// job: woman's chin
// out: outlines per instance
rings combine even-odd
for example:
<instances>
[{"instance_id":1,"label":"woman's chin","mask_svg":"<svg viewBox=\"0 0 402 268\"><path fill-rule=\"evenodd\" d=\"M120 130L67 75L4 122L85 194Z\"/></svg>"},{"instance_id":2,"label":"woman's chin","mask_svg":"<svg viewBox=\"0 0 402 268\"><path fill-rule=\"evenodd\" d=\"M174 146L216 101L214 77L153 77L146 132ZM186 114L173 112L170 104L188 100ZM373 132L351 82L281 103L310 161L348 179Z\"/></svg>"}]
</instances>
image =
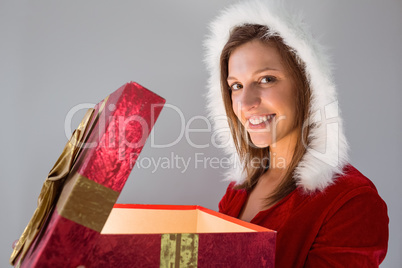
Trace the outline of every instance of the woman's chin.
<instances>
[{"instance_id":1,"label":"woman's chin","mask_svg":"<svg viewBox=\"0 0 402 268\"><path fill-rule=\"evenodd\" d=\"M270 146L270 143L266 141L256 140L251 140L252 144L256 147L261 148L265 148Z\"/></svg>"}]
</instances>

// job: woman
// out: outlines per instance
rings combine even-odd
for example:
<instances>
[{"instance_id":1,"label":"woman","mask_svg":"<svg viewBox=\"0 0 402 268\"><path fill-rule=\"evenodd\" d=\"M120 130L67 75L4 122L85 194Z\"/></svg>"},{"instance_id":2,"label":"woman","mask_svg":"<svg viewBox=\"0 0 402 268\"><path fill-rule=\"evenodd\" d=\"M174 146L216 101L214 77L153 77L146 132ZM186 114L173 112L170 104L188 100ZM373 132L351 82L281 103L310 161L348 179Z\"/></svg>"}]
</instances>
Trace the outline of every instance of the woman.
<instances>
[{"instance_id":1,"label":"woman","mask_svg":"<svg viewBox=\"0 0 402 268\"><path fill-rule=\"evenodd\" d=\"M220 212L277 231L276 267L377 267L385 258L388 241L388 218L386 205L379 195L373 183L348 163L347 144L338 110L336 90L332 81L328 62L320 47L304 29L299 16L290 16L279 2L243 2L226 9L211 25L211 34L206 42L207 52L206 60L210 73L208 99L208 106L215 129L226 152L231 155L234 167L227 176L232 181L219 205Z\"/></svg>"}]
</instances>

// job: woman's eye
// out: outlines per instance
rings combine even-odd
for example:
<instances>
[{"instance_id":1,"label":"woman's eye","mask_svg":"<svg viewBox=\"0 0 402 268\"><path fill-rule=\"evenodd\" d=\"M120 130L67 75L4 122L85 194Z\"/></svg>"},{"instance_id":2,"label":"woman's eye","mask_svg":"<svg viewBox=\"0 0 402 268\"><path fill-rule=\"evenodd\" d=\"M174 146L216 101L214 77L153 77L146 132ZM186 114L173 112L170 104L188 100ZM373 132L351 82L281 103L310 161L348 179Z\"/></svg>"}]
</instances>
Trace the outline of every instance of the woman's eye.
<instances>
[{"instance_id":1,"label":"woman's eye","mask_svg":"<svg viewBox=\"0 0 402 268\"><path fill-rule=\"evenodd\" d=\"M263 77L260 81L260 83L266 84L267 83L271 83L276 81L276 78L272 76L265 76L267 77Z\"/></svg>"},{"instance_id":2,"label":"woman's eye","mask_svg":"<svg viewBox=\"0 0 402 268\"><path fill-rule=\"evenodd\" d=\"M238 83L234 83L236 84L232 84L230 87L231 90L235 91L240 89L244 87L240 84Z\"/></svg>"}]
</instances>

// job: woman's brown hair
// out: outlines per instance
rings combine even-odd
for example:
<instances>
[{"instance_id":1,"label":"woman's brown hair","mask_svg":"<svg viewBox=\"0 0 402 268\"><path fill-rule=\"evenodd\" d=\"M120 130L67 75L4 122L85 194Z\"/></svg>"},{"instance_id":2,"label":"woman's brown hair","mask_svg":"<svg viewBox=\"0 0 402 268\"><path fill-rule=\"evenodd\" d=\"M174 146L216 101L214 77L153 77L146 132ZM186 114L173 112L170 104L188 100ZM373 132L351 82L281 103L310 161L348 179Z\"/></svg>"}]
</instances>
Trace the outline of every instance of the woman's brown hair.
<instances>
[{"instance_id":1,"label":"woman's brown hair","mask_svg":"<svg viewBox=\"0 0 402 268\"><path fill-rule=\"evenodd\" d=\"M269 31L268 27L262 25L252 24L247 24L235 27L231 32L229 39L222 51L220 59L221 77L221 90L229 125L239 157L244 166L247 177L243 184L237 185L237 189L241 189L252 190L261 176L269 167L270 157L269 148L259 148L253 145L245 129L235 114L232 107L231 91L227 82L228 72L228 64L231 54L235 49L244 44L253 40L259 40L268 45L272 45L277 48L286 69L293 79L295 90L296 119L295 121L296 127L300 130L292 159L287 168L284 178L271 195L266 198L268 206L275 203L287 195L296 188L296 183L293 177L294 171L303 156L305 152L305 145L309 145L307 139L309 127L303 127L303 123L308 119L311 94L308 81L304 70L304 66L297 58L292 49L285 45L281 37L276 35L268 35ZM251 163L255 159L259 159L260 165L256 166Z\"/></svg>"}]
</instances>

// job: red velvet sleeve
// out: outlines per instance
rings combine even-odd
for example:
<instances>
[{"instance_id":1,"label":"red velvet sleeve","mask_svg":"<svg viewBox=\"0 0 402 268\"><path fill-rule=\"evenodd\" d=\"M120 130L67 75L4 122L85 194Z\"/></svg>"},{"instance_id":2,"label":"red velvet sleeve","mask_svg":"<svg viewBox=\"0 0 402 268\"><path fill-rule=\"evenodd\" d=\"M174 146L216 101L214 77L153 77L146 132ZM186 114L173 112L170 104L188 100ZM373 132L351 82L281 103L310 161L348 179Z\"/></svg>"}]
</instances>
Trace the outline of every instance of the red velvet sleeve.
<instances>
[{"instance_id":1,"label":"red velvet sleeve","mask_svg":"<svg viewBox=\"0 0 402 268\"><path fill-rule=\"evenodd\" d=\"M353 190L334 202L309 252L305 267L378 267L384 258L387 250L388 240L388 226L389 220L387 214L387 208L385 203L380 197L374 188L364 186Z\"/></svg>"},{"instance_id":2,"label":"red velvet sleeve","mask_svg":"<svg viewBox=\"0 0 402 268\"><path fill-rule=\"evenodd\" d=\"M219 212L224 214L228 214L226 213L227 209L227 200L226 193L222 198L220 202L219 203L218 208L219 206Z\"/></svg>"},{"instance_id":3,"label":"red velvet sleeve","mask_svg":"<svg viewBox=\"0 0 402 268\"><path fill-rule=\"evenodd\" d=\"M233 190L234 182L233 182L228 185L225 195L224 195L219 203L219 212L225 214L227 214L228 208L228 204L230 203L230 199L232 199L233 193L232 195Z\"/></svg>"},{"instance_id":4,"label":"red velvet sleeve","mask_svg":"<svg viewBox=\"0 0 402 268\"><path fill-rule=\"evenodd\" d=\"M224 195L219 203L219 212L233 217L238 217L238 215L247 196L245 190L236 190L232 188L235 186L235 182L231 182L227 188L225 195Z\"/></svg>"}]
</instances>

